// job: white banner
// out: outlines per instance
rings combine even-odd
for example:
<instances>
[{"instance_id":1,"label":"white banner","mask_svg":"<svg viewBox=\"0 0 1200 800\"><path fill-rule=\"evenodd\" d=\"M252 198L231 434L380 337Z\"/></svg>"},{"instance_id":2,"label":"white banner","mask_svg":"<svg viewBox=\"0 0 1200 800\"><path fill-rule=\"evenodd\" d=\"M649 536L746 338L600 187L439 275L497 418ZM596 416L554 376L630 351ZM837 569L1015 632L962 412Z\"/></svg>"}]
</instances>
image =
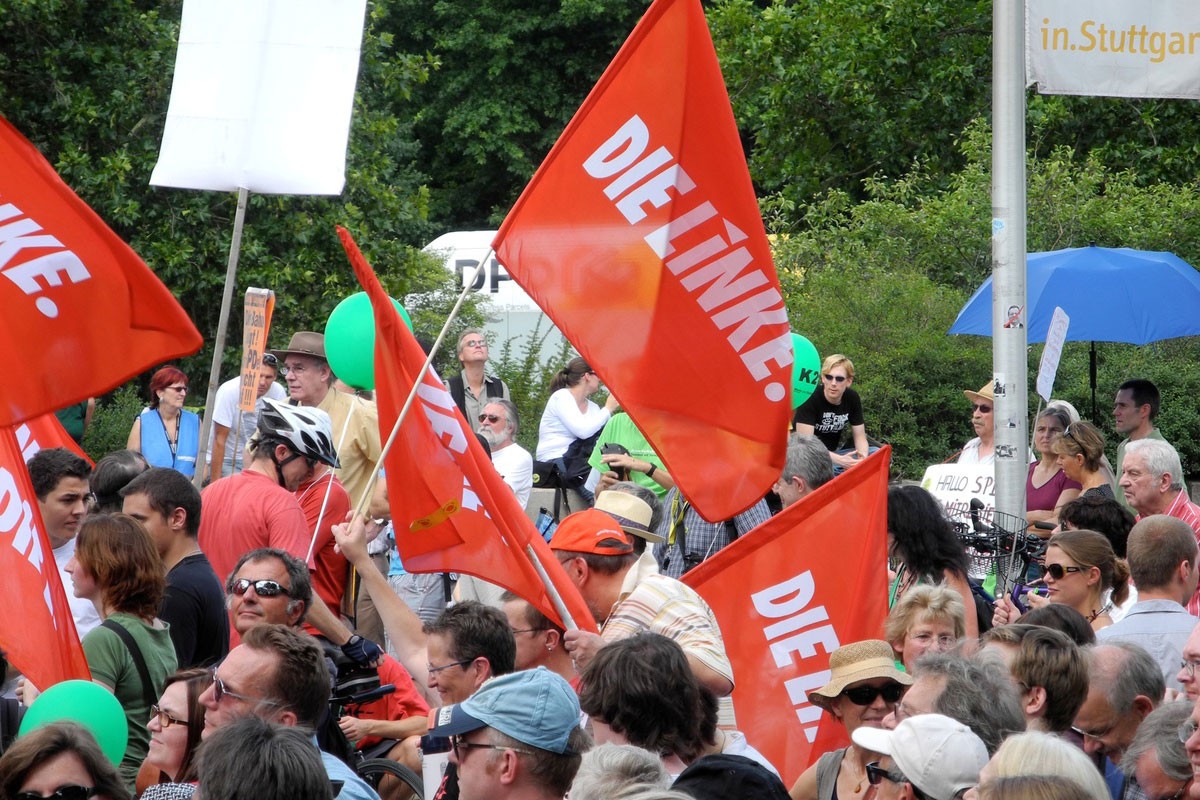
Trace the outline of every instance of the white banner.
<instances>
[{"instance_id":1,"label":"white banner","mask_svg":"<svg viewBox=\"0 0 1200 800\"><path fill-rule=\"evenodd\" d=\"M185 0L175 72L160 156L150 181L152 185L219 191L247 190L271 194L340 194L344 185L345 160L364 20L365 0Z\"/></svg>"},{"instance_id":2,"label":"white banner","mask_svg":"<svg viewBox=\"0 0 1200 800\"><path fill-rule=\"evenodd\" d=\"M1086 0L1026 0L1027 81L1037 83L1040 93L1129 97L1200 99L1200 4L1192 0Z\"/></svg>"},{"instance_id":3,"label":"white banner","mask_svg":"<svg viewBox=\"0 0 1200 800\"><path fill-rule=\"evenodd\" d=\"M1052 318L1047 334L1036 383L1037 392L1048 403L1050 399L1069 325L1069 317L1062 308L1056 306Z\"/></svg>"}]
</instances>

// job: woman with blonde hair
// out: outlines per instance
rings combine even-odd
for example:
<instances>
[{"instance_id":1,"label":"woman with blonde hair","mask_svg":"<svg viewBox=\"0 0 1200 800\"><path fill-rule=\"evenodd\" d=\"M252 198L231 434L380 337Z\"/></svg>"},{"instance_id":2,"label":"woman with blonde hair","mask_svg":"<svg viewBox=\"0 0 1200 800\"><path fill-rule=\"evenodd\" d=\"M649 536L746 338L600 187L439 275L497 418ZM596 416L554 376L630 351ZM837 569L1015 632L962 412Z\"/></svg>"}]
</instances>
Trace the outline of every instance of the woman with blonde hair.
<instances>
[{"instance_id":1,"label":"woman with blonde hair","mask_svg":"<svg viewBox=\"0 0 1200 800\"><path fill-rule=\"evenodd\" d=\"M1062 779L1056 776L1040 776L1016 776L994 779L979 785L976 797L980 800L1097 800L1074 781Z\"/></svg>"},{"instance_id":2,"label":"woman with blonde hair","mask_svg":"<svg viewBox=\"0 0 1200 800\"><path fill-rule=\"evenodd\" d=\"M892 608L885 622L885 637L906 669L911 672L917 658L928 652L945 652L953 649L966 634L965 608L959 594L942 584L915 586L902 596Z\"/></svg>"},{"instance_id":3,"label":"woman with blonde hair","mask_svg":"<svg viewBox=\"0 0 1200 800\"><path fill-rule=\"evenodd\" d=\"M1024 776L1053 776L1059 781L1076 783L1089 798L1106 798L1110 796L1102 774L1080 748L1053 734L1036 731L1026 731L1007 738L980 773L980 788L966 792L967 800L983 798L984 786L997 779Z\"/></svg>"},{"instance_id":4,"label":"woman with blonde hair","mask_svg":"<svg viewBox=\"0 0 1200 800\"><path fill-rule=\"evenodd\" d=\"M1102 469L1105 443L1104 437L1096 427L1087 422L1077 422L1068 426L1052 445L1052 449L1063 472L1069 478L1082 486L1082 496L1097 496L1115 500L1115 493L1111 482Z\"/></svg>"},{"instance_id":5,"label":"woman with blonde hair","mask_svg":"<svg viewBox=\"0 0 1200 800\"><path fill-rule=\"evenodd\" d=\"M793 428L795 432L817 436L829 451L835 474L853 466L868 455L870 451L867 438L861 400L857 392L852 387L855 374L854 365L846 355L834 354L823 359L821 371L821 386L794 411ZM842 449L842 438L848 426L852 435L852 447Z\"/></svg>"},{"instance_id":6,"label":"woman with blonde hair","mask_svg":"<svg viewBox=\"0 0 1200 800\"><path fill-rule=\"evenodd\" d=\"M1098 532L1085 530L1066 530L1053 535L1049 541L1044 559L1042 580L1048 589L1047 598L1030 593L1027 598L1032 608L1052 603L1063 603L1080 612L1095 631L1113 624L1110 613L1115 606L1124 603L1129 594L1129 569L1125 560L1117 557L1108 538ZM1020 613L1006 597L997 600L994 624L1005 624L1016 621Z\"/></svg>"}]
</instances>

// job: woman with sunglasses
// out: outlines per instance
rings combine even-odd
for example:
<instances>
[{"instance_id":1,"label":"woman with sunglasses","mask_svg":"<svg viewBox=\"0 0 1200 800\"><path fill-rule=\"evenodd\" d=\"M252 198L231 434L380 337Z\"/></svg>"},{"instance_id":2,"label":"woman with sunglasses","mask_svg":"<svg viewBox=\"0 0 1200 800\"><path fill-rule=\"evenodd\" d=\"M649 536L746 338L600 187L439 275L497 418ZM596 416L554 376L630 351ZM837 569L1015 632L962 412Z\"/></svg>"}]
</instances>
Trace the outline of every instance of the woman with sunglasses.
<instances>
[{"instance_id":1,"label":"woman with sunglasses","mask_svg":"<svg viewBox=\"0 0 1200 800\"><path fill-rule=\"evenodd\" d=\"M183 409L189 387L187 376L175 366L164 366L153 374L150 384L150 405L135 420L127 440L127 449L141 453L152 466L173 468L191 478L197 469L200 421L198 415Z\"/></svg>"},{"instance_id":2,"label":"woman with sunglasses","mask_svg":"<svg viewBox=\"0 0 1200 800\"><path fill-rule=\"evenodd\" d=\"M1029 466L1026 485L1027 515L1031 533L1048 536L1049 532L1034 528L1032 523L1055 521L1060 508L1076 498L1081 490L1080 483L1065 471L1054 448L1057 441L1071 424L1066 412L1058 408L1047 408L1035 420L1034 445L1041 458Z\"/></svg>"},{"instance_id":3,"label":"woman with sunglasses","mask_svg":"<svg viewBox=\"0 0 1200 800\"><path fill-rule=\"evenodd\" d=\"M860 396L852 387L855 375L854 364L843 354L833 354L823 360L821 370L821 387L796 409L793 419L793 430L798 433L817 436L829 451L835 474L853 466L870 453ZM841 449L842 439L848 427L852 436L852 448Z\"/></svg>"},{"instance_id":4,"label":"woman with sunglasses","mask_svg":"<svg viewBox=\"0 0 1200 800\"><path fill-rule=\"evenodd\" d=\"M152 707L150 719L146 727L150 734L149 748L142 770L143 778L147 772L152 773L151 781L158 784L175 783L194 783L196 779L195 756L204 726L206 707L198 701L200 696L212 682L212 671L206 667L177 671L166 679L158 704Z\"/></svg>"},{"instance_id":5,"label":"woman with sunglasses","mask_svg":"<svg viewBox=\"0 0 1200 800\"><path fill-rule=\"evenodd\" d=\"M176 654L166 626L156 615L165 589L164 566L150 535L139 521L125 515L94 515L84 520L77 536L75 553L65 568L72 577L75 595L92 601L103 622L84 636L81 643L94 680L115 694L125 711L129 733L127 749L119 771L131 790L148 749L149 735L146 726L167 677L177 669Z\"/></svg>"},{"instance_id":6,"label":"woman with sunglasses","mask_svg":"<svg viewBox=\"0 0 1200 800\"><path fill-rule=\"evenodd\" d=\"M1050 537L1044 559L1042 580L1048 591L1046 598L1032 593L1026 596L1030 606L1036 608L1051 603L1060 603L1070 606L1084 616L1095 632L1114 623L1111 614L1114 607L1123 604L1129 596L1129 569L1125 560L1117 557L1108 538L1098 532L1085 530L1065 530ZM998 598L993 623L998 625L1016 621L1020 613L1007 598Z\"/></svg>"},{"instance_id":7,"label":"woman with sunglasses","mask_svg":"<svg viewBox=\"0 0 1200 800\"><path fill-rule=\"evenodd\" d=\"M1082 486L1082 496L1093 496L1115 499L1114 487L1103 469L1105 439L1096 427L1089 423L1080 421L1072 424L1053 442L1052 449L1064 474Z\"/></svg>"},{"instance_id":8,"label":"woman with sunglasses","mask_svg":"<svg viewBox=\"0 0 1200 800\"><path fill-rule=\"evenodd\" d=\"M892 712L913 678L896 667L892 647L882 640L865 640L840 647L829 657L830 679L826 685L807 693L808 700L841 722L849 735L862 726L882 728L883 719ZM851 800L864 795L868 788L867 764L879 760L881 756L852 743L845 748L826 753L796 781L789 793L793 800Z\"/></svg>"},{"instance_id":9,"label":"woman with sunglasses","mask_svg":"<svg viewBox=\"0 0 1200 800\"><path fill-rule=\"evenodd\" d=\"M40 800L51 797L57 800L129 800L130 793L92 735L84 728L74 722L54 722L35 729L20 737L0 758L0 795L8 800Z\"/></svg>"}]
</instances>

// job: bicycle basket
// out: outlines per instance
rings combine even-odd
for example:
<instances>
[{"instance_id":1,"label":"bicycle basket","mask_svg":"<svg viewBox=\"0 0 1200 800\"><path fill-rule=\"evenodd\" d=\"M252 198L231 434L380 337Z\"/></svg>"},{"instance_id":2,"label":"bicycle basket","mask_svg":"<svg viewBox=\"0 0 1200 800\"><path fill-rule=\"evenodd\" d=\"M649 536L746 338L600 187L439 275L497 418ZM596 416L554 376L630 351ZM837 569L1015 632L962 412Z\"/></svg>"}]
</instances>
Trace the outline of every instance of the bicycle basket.
<instances>
[{"instance_id":1,"label":"bicycle basket","mask_svg":"<svg viewBox=\"0 0 1200 800\"><path fill-rule=\"evenodd\" d=\"M1022 581L1030 564L1036 560L1041 548L1041 540L1027 533L1027 521L1023 518L989 509L972 512L964 510L950 515L959 539L965 547L970 561L969 576L982 583L991 576L995 575L997 583L1006 586Z\"/></svg>"}]
</instances>

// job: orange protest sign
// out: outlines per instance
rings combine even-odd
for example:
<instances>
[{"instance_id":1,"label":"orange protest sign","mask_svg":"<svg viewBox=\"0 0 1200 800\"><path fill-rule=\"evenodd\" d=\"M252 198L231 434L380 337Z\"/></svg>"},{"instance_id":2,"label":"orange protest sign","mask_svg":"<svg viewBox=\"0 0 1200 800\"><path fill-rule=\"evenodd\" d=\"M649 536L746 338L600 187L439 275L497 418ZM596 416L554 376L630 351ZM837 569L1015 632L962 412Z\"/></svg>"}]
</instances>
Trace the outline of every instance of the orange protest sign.
<instances>
[{"instance_id":1,"label":"orange protest sign","mask_svg":"<svg viewBox=\"0 0 1200 800\"><path fill-rule=\"evenodd\" d=\"M782 470L790 411L792 349L786 311L724 84L699 0L656 0L565 130L502 225L493 244L500 261L601 376L660 455L685 496L705 518L720 521L747 509L767 492Z\"/></svg>"},{"instance_id":2,"label":"orange protest sign","mask_svg":"<svg viewBox=\"0 0 1200 800\"><path fill-rule=\"evenodd\" d=\"M250 412L255 410L257 399L257 386L262 373L262 357L266 349L275 300L274 292L266 289L250 288L246 292L244 305L243 362L242 360L239 408L243 411Z\"/></svg>"},{"instance_id":3,"label":"orange protest sign","mask_svg":"<svg viewBox=\"0 0 1200 800\"><path fill-rule=\"evenodd\" d=\"M840 646L859 640L880 638L887 611L887 483L890 447L884 448L740 538L682 578L704 598L717 616L737 682L733 698L739 729L779 769L789 787L819 754L849 744L845 726L807 701L806 693L829 681L828 656Z\"/></svg>"}]
</instances>

